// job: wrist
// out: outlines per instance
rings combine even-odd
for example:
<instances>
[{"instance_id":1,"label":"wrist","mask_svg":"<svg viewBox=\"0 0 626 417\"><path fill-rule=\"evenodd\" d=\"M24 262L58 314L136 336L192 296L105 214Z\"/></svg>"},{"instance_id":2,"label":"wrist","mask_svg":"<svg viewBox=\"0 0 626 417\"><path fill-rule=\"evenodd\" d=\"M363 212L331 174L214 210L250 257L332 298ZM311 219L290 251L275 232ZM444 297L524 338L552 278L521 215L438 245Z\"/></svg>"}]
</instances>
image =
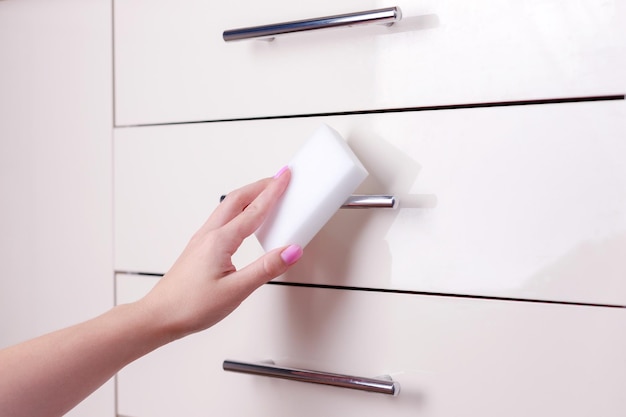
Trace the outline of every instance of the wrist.
<instances>
[{"instance_id":1,"label":"wrist","mask_svg":"<svg viewBox=\"0 0 626 417\"><path fill-rule=\"evenodd\" d=\"M131 361L179 338L176 334L159 315L159 311L152 306L149 300L141 299L132 303L117 305L113 311L115 315L120 316L120 331L125 332L127 336L125 339L131 343L133 348L129 348L132 356Z\"/></svg>"},{"instance_id":2,"label":"wrist","mask_svg":"<svg viewBox=\"0 0 626 417\"><path fill-rule=\"evenodd\" d=\"M176 303L169 296L168 292L157 286L152 291L142 298L130 304L140 319L143 328L146 332L150 333L155 340L162 345L166 344L179 339L190 333L187 329L188 325L184 319L181 307L175 309Z\"/></svg>"}]
</instances>

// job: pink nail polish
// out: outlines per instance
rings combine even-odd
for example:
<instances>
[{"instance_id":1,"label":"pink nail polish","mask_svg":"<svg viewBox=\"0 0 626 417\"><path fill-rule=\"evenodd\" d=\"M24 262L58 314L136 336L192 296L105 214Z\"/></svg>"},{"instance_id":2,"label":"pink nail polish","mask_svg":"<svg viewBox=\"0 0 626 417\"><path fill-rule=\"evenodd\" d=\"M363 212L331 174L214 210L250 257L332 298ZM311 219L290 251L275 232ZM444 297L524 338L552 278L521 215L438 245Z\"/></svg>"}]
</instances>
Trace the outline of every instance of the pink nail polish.
<instances>
[{"instance_id":1,"label":"pink nail polish","mask_svg":"<svg viewBox=\"0 0 626 417\"><path fill-rule=\"evenodd\" d=\"M285 249L280 255L282 259L287 265L291 265L301 258L303 251L301 247L297 245L291 245Z\"/></svg>"},{"instance_id":2,"label":"pink nail polish","mask_svg":"<svg viewBox=\"0 0 626 417\"><path fill-rule=\"evenodd\" d=\"M277 178L281 176L288 168L288 166L286 166L282 167L275 175L274 178Z\"/></svg>"}]
</instances>

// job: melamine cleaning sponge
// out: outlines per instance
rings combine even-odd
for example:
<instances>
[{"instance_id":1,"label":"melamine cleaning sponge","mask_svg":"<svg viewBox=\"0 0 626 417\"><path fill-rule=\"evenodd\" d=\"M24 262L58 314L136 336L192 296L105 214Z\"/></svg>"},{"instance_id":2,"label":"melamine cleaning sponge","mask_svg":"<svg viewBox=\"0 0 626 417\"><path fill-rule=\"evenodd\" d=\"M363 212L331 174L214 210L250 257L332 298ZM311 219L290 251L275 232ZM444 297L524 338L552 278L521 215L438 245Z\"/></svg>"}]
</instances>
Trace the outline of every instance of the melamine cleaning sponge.
<instances>
[{"instance_id":1,"label":"melamine cleaning sponge","mask_svg":"<svg viewBox=\"0 0 626 417\"><path fill-rule=\"evenodd\" d=\"M288 165L291 171L291 179L287 189L273 210L255 233L258 240L265 251L291 244L296 244L304 248L369 174L342 137L334 130L326 125L321 125L300 149Z\"/></svg>"}]
</instances>

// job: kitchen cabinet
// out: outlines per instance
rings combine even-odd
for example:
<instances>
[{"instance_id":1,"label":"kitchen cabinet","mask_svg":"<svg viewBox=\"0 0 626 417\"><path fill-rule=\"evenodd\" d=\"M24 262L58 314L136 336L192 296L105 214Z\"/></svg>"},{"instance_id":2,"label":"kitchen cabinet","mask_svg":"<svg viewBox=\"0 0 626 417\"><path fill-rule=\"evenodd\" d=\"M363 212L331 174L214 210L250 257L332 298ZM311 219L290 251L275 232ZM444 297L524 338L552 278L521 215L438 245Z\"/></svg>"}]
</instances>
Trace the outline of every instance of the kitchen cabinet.
<instances>
[{"instance_id":1,"label":"kitchen cabinet","mask_svg":"<svg viewBox=\"0 0 626 417\"><path fill-rule=\"evenodd\" d=\"M116 270L157 273L165 273L187 240L219 202L219 196L263 176L269 176L285 163L321 122L336 128L346 139L370 173L357 194L391 194L399 198L397 209L341 209L306 248L306 257L280 280L309 284L599 304L626 305L626 261L622 255L626 242L626 169L620 155L626 155L626 101L617 101L400 113L199 124L119 129L115 133L116 210ZM236 257L240 268L263 253L255 238L250 238Z\"/></svg>"},{"instance_id":2,"label":"kitchen cabinet","mask_svg":"<svg viewBox=\"0 0 626 417\"><path fill-rule=\"evenodd\" d=\"M305 249L304 257L286 274L261 287L236 312L211 329L159 349L122 370L117 377L118 415L131 417L190 416L220 413L235 415L482 415L625 415L626 403L623 398L626 303L626 171L622 159L626 152L626 18L625 1L490 1L468 4L456 1L343 2L257 3L238 0L226 3L129 0L115 2L114 261L117 278L117 303L129 303L145 294L169 268L194 232L229 191L278 171L321 123L339 131L370 173L355 193L393 195L400 201L396 209L340 209ZM400 7L403 19L391 26L373 25L290 34L272 40L223 41L223 30L392 7ZM368 377L390 376L402 389L394 396L223 371L226 359L257 363L271 360L278 366ZM263 253L255 238L249 238L234 257L240 268Z\"/></svg>"},{"instance_id":3,"label":"kitchen cabinet","mask_svg":"<svg viewBox=\"0 0 626 417\"><path fill-rule=\"evenodd\" d=\"M187 1L183 5L173 0L127 0L115 2L115 41L116 123L124 126L405 108L624 94L626 67L626 9L624 1L508 1L484 0L480 2L399 0L395 3L356 0L301 2L274 0L258 3L242 0L225 2ZM402 20L391 27L376 25L292 34L273 40L224 42L224 30L398 6L403 14Z\"/></svg>"},{"instance_id":4,"label":"kitchen cabinet","mask_svg":"<svg viewBox=\"0 0 626 417\"><path fill-rule=\"evenodd\" d=\"M626 362L620 359L626 347L626 339L616 329L624 327L626 316L623 309L428 296L265 285L222 322L203 333L168 345L128 366L118 376L118 412L125 416L165 417L175 414L193 417L222 412L232 415L303 416L333 415L364 416L390 415L399 416L437 416L464 415L499 416L558 415L587 416L591 414L622 415L626 408L622 387L626 377ZM387 375L400 385L400 394L395 396L223 371L221 367L224 359L254 362L274 361L276 365L368 377ZM120 274L117 278L117 303L131 302L146 293L158 281L156 277Z\"/></svg>"}]
</instances>

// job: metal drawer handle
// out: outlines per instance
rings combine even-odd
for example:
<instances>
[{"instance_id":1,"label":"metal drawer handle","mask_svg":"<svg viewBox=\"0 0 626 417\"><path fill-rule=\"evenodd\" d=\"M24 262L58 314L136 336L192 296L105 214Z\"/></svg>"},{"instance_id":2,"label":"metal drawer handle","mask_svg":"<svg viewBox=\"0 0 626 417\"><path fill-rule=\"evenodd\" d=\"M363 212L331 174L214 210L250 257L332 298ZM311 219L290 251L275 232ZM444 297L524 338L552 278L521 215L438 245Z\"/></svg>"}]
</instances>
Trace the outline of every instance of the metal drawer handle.
<instances>
[{"instance_id":1,"label":"metal drawer handle","mask_svg":"<svg viewBox=\"0 0 626 417\"><path fill-rule=\"evenodd\" d=\"M260 26L227 30L223 32L223 38L226 42L251 39L272 39L277 36L290 33L322 29L340 27L373 24L391 24L401 20L402 16L401 10L397 7L386 8L317 18L272 24Z\"/></svg>"},{"instance_id":2,"label":"metal drawer handle","mask_svg":"<svg viewBox=\"0 0 626 417\"><path fill-rule=\"evenodd\" d=\"M229 371L271 377L311 383L327 385L395 396L399 395L400 387L399 383L389 379L383 379L367 378L345 375L322 372L310 370L280 367L272 364L258 363L250 363L227 360L223 361L223 370Z\"/></svg>"},{"instance_id":3,"label":"metal drawer handle","mask_svg":"<svg viewBox=\"0 0 626 417\"><path fill-rule=\"evenodd\" d=\"M398 202L396 197L391 195L351 195L340 208L348 208L352 209L359 208L396 208ZM220 195L220 202L222 202L227 195Z\"/></svg>"},{"instance_id":4,"label":"metal drawer handle","mask_svg":"<svg viewBox=\"0 0 626 417\"><path fill-rule=\"evenodd\" d=\"M395 196L389 195L351 195L341 207L342 208L395 208L397 205L397 200Z\"/></svg>"}]
</instances>

